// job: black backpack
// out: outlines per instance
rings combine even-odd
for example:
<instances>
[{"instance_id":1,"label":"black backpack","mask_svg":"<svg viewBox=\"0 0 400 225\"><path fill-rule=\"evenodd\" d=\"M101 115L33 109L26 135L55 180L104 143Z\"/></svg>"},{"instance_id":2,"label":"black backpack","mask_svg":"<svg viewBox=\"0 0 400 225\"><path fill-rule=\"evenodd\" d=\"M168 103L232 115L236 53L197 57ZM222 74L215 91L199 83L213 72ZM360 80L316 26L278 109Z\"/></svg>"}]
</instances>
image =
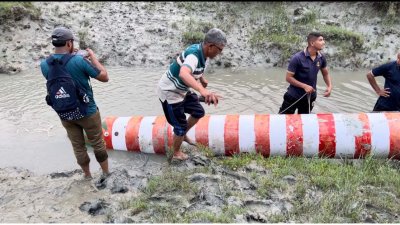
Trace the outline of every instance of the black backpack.
<instances>
[{"instance_id":1,"label":"black backpack","mask_svg":"<svg viewBox=\"0 0 400 225\"><path fill-rule=\"evenodd\" d=\"M89 98L85 92L73 79L66 69L66 65L68 62L74 55L69 54L65 54L61 59L54 58L53 56L48 57L46 61L49 67L49 71L46 84L47 88L47 93L46 100L47 104L53 108L57 113L59 115L60 119L69 121L73 120L77 120L82 118L86 116L87 112L87 107L89 102Z\"/></svg>"}]
</instances>

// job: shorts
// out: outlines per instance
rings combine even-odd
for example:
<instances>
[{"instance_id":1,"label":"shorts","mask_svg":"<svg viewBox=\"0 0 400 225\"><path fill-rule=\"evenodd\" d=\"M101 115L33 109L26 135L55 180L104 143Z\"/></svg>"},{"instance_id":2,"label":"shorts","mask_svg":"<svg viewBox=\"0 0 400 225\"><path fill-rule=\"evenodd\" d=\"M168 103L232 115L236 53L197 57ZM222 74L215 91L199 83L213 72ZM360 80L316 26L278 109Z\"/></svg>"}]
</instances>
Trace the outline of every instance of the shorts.
<instances>
[{"instance_id":1,"label":"shorts","mask_svg":"<svg viewBox=\"0 0 400 225\"><path fill-rule=\"evenodd\" d=\"M180 136L184 136L187 131L187 121L185 113L189 114L194 118L200 119L205 115L205 111L199 101L197 94L192 92L188 92L185 97L183 101L177 103L169 104L166 99L163 103L160 99L163 108L164 114L169 124L174 127L173 131L175 135Z\"/></svg>"},{"instance_id":2,"label":"shorts","mask_svg":"<svg viewBox=\"0 0 400 225\"><path fill-rule=\"evenodd\" d=\"M290 95L286 92L283 98L284 98L282 105L279 110L279 114L294 114L297 108L297 113L300 114L310 114L314 106L314 102L316 99L316 97L311 97L310 102L311 106L309 108L309 105L307 95L303 96L300 100L298 98L295 98ZM299 100L298 102L295 101Z\"/></svg>"}]
</instances>

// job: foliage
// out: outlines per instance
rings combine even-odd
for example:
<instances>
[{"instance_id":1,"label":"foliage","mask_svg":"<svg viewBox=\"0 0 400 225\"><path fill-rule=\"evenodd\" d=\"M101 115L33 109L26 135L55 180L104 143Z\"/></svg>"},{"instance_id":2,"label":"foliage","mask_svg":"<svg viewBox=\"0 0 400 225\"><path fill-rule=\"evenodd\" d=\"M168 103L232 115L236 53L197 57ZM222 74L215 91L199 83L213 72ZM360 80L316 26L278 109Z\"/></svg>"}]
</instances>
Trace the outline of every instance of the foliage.
<instances>
[{"instance_id":1,"label":"foliage","mask_svg":"<svg viewBox=\"0 0 400 225\"><path fill-rule=\"evenodd\" d=\"M0 24L4 24L6 21L11 20L17 21L28 15L32 19L39 19L41 13L39 8L37 8L30 2L0 2Z\"/></svg>"},{"instance_id":2,"label":"foliage","mask_svg":"<svg viewBox=\"0 0 400 225\"><path fill-rule=\"evenodd\" d=\"M337 44L345 44L346 42L350 44L349 47L351 49L357 50L361 49L364 43L364 37L359 34L336 26L327 25L323 25L325 26L321 26L321 28L320 32L324 34L325 39L330 42Z\"/></svg>"},{"instance_id":3,"label":"foliage","mask_svg":"<svg viewBox=\"0 0 400 225\"><path fill-rule=\"evenodd\" d=\"M208 31L209 30L215 26L212 23L208 22L199 21L195 21L192 19L188 19L190 20L185 23L186 25L186 30L183 34L182 40L185 45L188 45L202 42L204 39L205 35Z\"/></svg>"}]
</instances>

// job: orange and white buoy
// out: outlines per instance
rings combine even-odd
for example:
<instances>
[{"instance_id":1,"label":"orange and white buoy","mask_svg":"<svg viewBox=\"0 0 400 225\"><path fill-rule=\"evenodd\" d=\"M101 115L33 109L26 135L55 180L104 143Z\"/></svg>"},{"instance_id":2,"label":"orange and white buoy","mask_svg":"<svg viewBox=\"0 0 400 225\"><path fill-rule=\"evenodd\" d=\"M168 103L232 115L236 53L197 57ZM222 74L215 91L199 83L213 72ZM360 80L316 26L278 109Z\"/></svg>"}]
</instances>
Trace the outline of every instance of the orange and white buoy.
<instances>
[{"instance_id":1,"label":"orange and white buoy","mask_svg":"<svg viewBox=\"0 0 400 225\"><path fill-rule=\"evenodd\" d=\"M330 114L289 114L285 115L271 114L243 115L206 115L186 134L198 143L208 147L217 155L232 155L236 153L259 153L266 157L273 156L292 156L342 158L363 158L369 153L375 157L400 159L400 113L367 113L349 114L334 113ZM143 116L121 117L108 116L103 121L103 134L108 149L131 151L147 153L165 154L167 148L172 146L172 128L167 122L164 116Z\"/></svg>"}]
</instances>

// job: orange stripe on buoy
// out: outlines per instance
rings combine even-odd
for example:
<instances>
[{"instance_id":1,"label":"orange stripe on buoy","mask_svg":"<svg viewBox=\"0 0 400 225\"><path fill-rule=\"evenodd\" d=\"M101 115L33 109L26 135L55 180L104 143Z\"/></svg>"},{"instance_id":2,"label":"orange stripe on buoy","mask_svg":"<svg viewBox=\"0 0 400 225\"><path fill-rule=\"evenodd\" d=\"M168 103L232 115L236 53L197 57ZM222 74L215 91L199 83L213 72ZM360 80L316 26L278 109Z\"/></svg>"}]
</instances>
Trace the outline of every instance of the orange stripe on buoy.
<instances>
[{"instance_id":1,"label":"orange stripe on buoy","mask_svg":"<svg viewBox=\"0 0 400 225\"><path fill-rule=\"evenodd\" d=\"M363 127L363 131L361 135L355 137L355 152L354 157L355 159L360 158L365 158L365 156L369 154L371 150L371 132L368 117L365 113L360 113L359 115L359 119L362 123Z\"/></svg>"},{"instance_id":2,"label":"orange stripe on buoy","mask_svg":"<svg viewBox=\"0 0 400 225\"><path fill-rule=\"evenodd\" d=\"M106 117L105 120L104 125L106 126L103 133L104 139L106 146L106 148L111 150L113 149L112 140L112 129L114 121L118 118L115 116L108 116L110 117Z\"/></svg>"},{"instance_id":3,"label":"orange stripe on buoy","mask_svg":"<svg viewBox=\"0 0 400 225\"><path fill-rule=\"evenodd\" d=\"M257 153L259 153L266 157L269 157L270 153L270 144L269 135L270 127L269 122L270 116L268 115L255 115L254 130L255 128L255 146Z\"/></svg>"},{"instance_id":4,"label":"orange stripe on buoy","mask_svg":"<svg viewBox=\"0 0 400 225\"><path fill-rule=\"evenodd\" d=\"M171 148L173 144L173 129L168 123L167 127L168 126L167 130L168 142L168 147Z\"/></svg>"},{"instance_id":5,"label":"orange stripe on buoy","mask_svg":"<svg viewBox=\"0 0 400 225\"><path fill-rule=\"evenodd\" d=\"M400 159L400 128L399 124L400 120L400 114L398 113L385 113L385 115L388 121L390 138L390 149L389 153L388 158Z\"/></svg>"},{"instance_id":6,"label":"orange stripe on buoy","mask_svg":"<svg viewBox=\"0 0 400 225\"><path fill-rule=\"evenodd\" d=\"M167 122L165 117L163 116L157 116L153 124L152 133L152 140L154 152L157 154L164 154L165 152L165 127Z\"/></svg>"},{"instance_id":7,"label":"orange stripe on buoy","mask_svg":"<svg viewBox=\"0 0 400 225\"><path fill-rule=\"evenodd\" d=\"M195 127L195 134L196 142L208 147L209 143L208 138L208 128L210 116L209 115L205 115L204 117L199 120Z\"/></svg>"},{"instance_id":8,"label":"orange stripe on buoy","mask_svg":"<svg viewBox=\"0 0 400 225\"><path fill-rule=\"evenodd\" d=\"M224 139L225 155L230 156L234 154L240 153L239 148L239 115L227 115L225 120L224 131Z\"/></svg>"},{"instance_id":9,"label":"orange stripe on buoy","mask_svg":"<svg viewBox=\"0 0 400 225\"><path fill-rule=\"evenodd\" d=\"M287 156L302 156L303 152L303 138L302 123L302 119L300 114L289 114L291 115L286 115L286 132L287 136L286 145L286 152Z\"/></svg>"},{"instance_id":10,"label":"orange stripe on buoy","mask_svg":"<svg viewBox=\"0 0 400 225\"><path fill-rule=\"evenodd\" d=\"M139 133L140 123L143 118L143 116L133 116L128 122L126 129L125 139L126 141L127 151L135 151L140 152L139 137Z\"/></svg>"},{"instance_id":11,"label":"orange stripe on buoy","mask_svg":"<svg viewBox=\"0 0 400 225\"><path fill-rule=\"evenodd\" d=\"M335 125L334 118L332 114L317 114L318 121L319 127L319 157L328 157L332 158L335 157L336 147L335 136Z\"/></svg>"}]
</instances>

